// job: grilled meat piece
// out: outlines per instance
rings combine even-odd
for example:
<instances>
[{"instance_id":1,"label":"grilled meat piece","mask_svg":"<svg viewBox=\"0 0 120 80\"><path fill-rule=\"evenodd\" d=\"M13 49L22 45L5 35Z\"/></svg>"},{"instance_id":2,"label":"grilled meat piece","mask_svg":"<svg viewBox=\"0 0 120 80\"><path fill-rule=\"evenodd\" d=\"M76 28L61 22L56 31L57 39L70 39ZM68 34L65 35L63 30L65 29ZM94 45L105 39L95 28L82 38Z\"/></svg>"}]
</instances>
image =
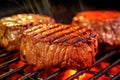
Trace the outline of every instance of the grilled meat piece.
<instances>
[{"instance_id":1,"label":"grilled meat piece","mask_svg":"<svg viewBox=\"0 0 120 80\"><path fill-rule=\"evenodd\" d=\"M79 12L73 19L72 24L75 25L80 25L85 26L91 28L97 32L99 36L98 38L99 42L99 46L101 47L106 46L119 46L120 44L120 12L116 11L87 11L85 12Z\"/></svg>"},{"instance_id":2,"label":"grilled meat piece","mask_svg":"<svg viewBox=\"0 0 120 80\"><path fill-rule=\"evenodd\" d=\"M51 18L47 16L45 16L38 14L16 14L18 15L14 15L9 17L5 17L0 19L0 46L6 48L6 50L10 51L15 50L19 50L20 41L23 31L28 28L35 25L46 23L55 23L54 19Z\"/></svg>"},{"instance_id":3,"label":"grilled meat piece","mask_svg":"<svg viewBox=\"0 0 120 80\"><path fill-rule=\"evenodd\" d=\"M20 51L21 60L22 60L30 64L33 64L41 68L56 67L60 68L65 67L75 69L81 69L85 68L89 66L94 62L96 53L97 51L97 35L93 30L85 28L79 26L75 26L59 24L43 24L41 25L35 26L24 31L24 34L21 40Z\"/></svg>"}]
</instances>

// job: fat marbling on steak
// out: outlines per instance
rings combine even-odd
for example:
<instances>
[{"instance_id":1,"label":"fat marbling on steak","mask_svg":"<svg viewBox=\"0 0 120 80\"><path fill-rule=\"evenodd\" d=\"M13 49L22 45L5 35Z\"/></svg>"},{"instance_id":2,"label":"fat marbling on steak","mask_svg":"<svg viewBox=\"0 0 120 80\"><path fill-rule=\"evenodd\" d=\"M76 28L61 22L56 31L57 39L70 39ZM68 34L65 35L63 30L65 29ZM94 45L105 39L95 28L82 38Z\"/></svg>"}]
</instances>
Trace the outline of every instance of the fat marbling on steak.
<instances>
[{"instance_id":1,"label":"fat marbling on steak","mask_svg":"<svg viewBox=\"0 0 120 80\"><path fill-rule=\"evenodd\" d=\"M42 24L35 26L24 31L24 34L21 40L20 51L20 55L21 59L29 64L31 64L35 65L40 68L56 67L60 68L64 67L74 69L82 69L88 67L94 62L96 53L97 53L97 33L92 30L84 27L68 25L58 24Z\"/></svg>"}]
</instances>

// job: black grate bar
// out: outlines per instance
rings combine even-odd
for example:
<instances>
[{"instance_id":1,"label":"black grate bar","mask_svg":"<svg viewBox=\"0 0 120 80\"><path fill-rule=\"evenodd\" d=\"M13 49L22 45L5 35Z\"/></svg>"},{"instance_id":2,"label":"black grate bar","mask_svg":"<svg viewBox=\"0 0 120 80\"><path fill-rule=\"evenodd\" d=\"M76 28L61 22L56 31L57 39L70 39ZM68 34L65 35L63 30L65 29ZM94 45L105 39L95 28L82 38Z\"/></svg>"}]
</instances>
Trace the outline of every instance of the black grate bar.
<instances>
[{"instance_id":1,"label":"black grate bar","mask_svg":"<svg viewBox=\"0 0 120 80\"><path fill-rule=\"evenodd\" d=\"M31 77L30 76L28 80L37 80L35 79Z\"/></svg>"},{"instance_id":2,"label":"black grate bar","mask_svg":"<svg viewBox=\"0 0 120 80\"><path fill-rule=\"evenodd\" d=\"M31 80L36 80L28 75L32 74L30 73L29 73L24 76L18 79L19 80L25 80L29 78Z\"/></svg>"},{"instance_id":3,"label":"black grate bar","mask_svg":"<svg viewBox=\"0 0 120 80\"><path fill-rule=\"evenodd\" d=\"M105 68L105 69L98 73L99 74L94 75L94 77L93 77L89 80L95 80L99 77L105 73L114 66L119 63L120 63L120 58L117 60L109 66Z\"/></svg>"},{"instance_id":4,"label":"black grate bar","mask_svg":"<svg viewBox=\"0 0 120 80\"><path fill-rule=\"evenodd\" d=\"M23 70L26 66L27 68L28 64L27 64L23 65L23 66L12 70L1 75L0 76L0 80L5 80L5 78L6 78L17 72Z\"/></svg>"},{"instance_id":5,"label":"black grate bar","mask_svg":"<svg viewBox=\"0 0 120 80\"><path fill-rule=\"evenodd\" d=\"M106 59L107 59L112 56L119 52L120 52L120 50L118 51L115 50L109 53L105 53L107 54L101 58L94 63L93 64L93 65L88 68L90 68L94 67L94 66L103 61Z\"/></svg>"},{"instance_id":6,"label":"black grate bar","mask_svg":"<svg viewBox=\"0 0 120 80\"><path fill-rule=\"evenodd\" d=\"M9 64L13 63L19 60L19 58L14 58L16 59L13 59L7 62L0 65L0 69L1 69L8 65Z\"/></svg>"},{"instance_id":7,"label":"black grate bar","mask_svg":"<svg viewBox=\"0 0 120 80\"><path fill-rule=\"evenodd\" d=\"M11 55L17 53L15 52L7 52L3 51L2 53L1 51L0 58L1 58Z\"/></svg>"},{"instance_id":8,"label":"black grate bar","mask_svg":"<svg viewBox=\"0 0 120 80\"><path fill-rule=\"evenodd\" d=\"M93 64L93 65L88 68L87 68L83 70L79 71L76 73L72 75L68 78L66 79L68 80L72 80L80 75L81 75L85 72L88 71L93 67L104 60L108 58L117 53L119 52L115 50L111 52L106 54L106 55L101 58L94 63Z\"/></svg>"},{"instance_id":9,"label":"black grate bar","mask_svg":"<svg viewBox=\"0 0 120 80\"><path fill-rule=\"evenodd\" d=\"M115 75L112 79L113 80L115 80L120 79L120 71L119 73Z\"/></svg>"},{"instance_id":10,"label":"black grate bar","mask_svg":"<svg viewBox=\"0 0 120 80\"><path fill-rule=\"evenodd\" d=\"M5 53L1 53L0 58L2 58L9 55L8 53L4 52Z\"/></svg>"},{"instance_id":11,"label":"black grate bar","mask_svg":"<svg viewBox=\"0 0 120 80\"><path fill-rule=\"evenodd\" d=\"M98 74L100 72L93 71L89 71L86 73L94 74Z\"/></svg>"},{"instance_id":12,"label":"black grate bar","mask_svg":"<svg viewBox=\"0 0 120 80\"><path fill-rule=\"evenodd\" d=\"M111 78L115 76L113 74L105 73L105 75L111 77Z\"/></svg>"},{"instance_id":13,"label":"black grate bar","mask_svg":"<svg viewBox=\"0 0 120 80\"><path fill-rule=\"evenodd\" d=\"M49 80L55 77L59 74L67 70L66 68L63 68L59 70L54 73L45 79L45 80Z\"/></svg>"},{"instance_id":14,"label":"black grate bar","mask_svg":"<svg viewBox=\"0 0 120 80\"><path fill-rule=\"evenodd\" d=\"M18 79L19 80L25 80L29 78L32 80L32 78L31 77L37 74L38 74L38 72L44 71L43 67L42 69L39 69L34 72L26 74L26 75Z\"/></svg>"}]
</instances>

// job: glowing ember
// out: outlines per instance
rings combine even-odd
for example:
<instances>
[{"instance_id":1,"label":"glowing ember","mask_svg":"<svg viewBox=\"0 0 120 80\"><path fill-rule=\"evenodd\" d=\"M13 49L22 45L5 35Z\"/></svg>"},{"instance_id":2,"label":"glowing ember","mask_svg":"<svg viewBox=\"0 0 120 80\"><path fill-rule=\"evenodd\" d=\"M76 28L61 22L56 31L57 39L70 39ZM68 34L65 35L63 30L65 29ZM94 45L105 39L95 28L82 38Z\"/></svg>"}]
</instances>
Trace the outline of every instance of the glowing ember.
<instances>
[{"instance_id":1,"label":"glowing ember","mask_svg":"<svg viewBox=\"0 0 120 80\"><path fill-rule=\"evenodd\" d=\"M92 73L97 72L95 73L100 72L105 68L108 67L110 64L106 62L102 62L98 64L97 65L90 69L90 71L86 72L85 72L81 75L80 75L76 78L72 80L88 80L94 76L96 75ZM8 64L8 66L2 69L1 68L0 75L1 75L7 72L21 67L25 65L25 62L21 61L16 61L10 64ZM120 72L120 66L119 64L113 67L109 70L108 70L107 74L103 74L103 75L96 79L99 80L110 80L110 77L106 75L108 75L108 74L115 75ZM76 73L78 71L74 70L69 70L71 69L67 70L59 75L58 75L53 79L56 80L65 80ZM38 73L37 76L43 78L43 79L48 77L54 73L55 72L59 70L59 68L48 68L50 69L45 69L45 71ZM4 57L5 58L0 58L0 65L10 60L18 57L19 55L19 53L15 54L14 54ZM8 80L16 80L24 76L24 74L22 74L22 71L20 72L15 73L7 78L5 79ZM24 67L23 73L32 73L37 70L39 69L35 67L36 66L30 65L28 66L25 68Z\"/></svg>"},{"instance_id":2,"label":"glowing ember","mask_svg":"<svg viewBox=\"0 0 120 80\"><path fill-rule=\"evenodd\" d=\"M72 75L76 73L76 71L74 70L68 70L64 73L64 77L63 75L62 80L64 80Z\"/></svg>"},{"instance_id":3,"label":"glowing ember","mask_svg":"<svg viewBox=\"0 0 120 80\"><path fill-rule=\"evenodd\" d=\"M64 73L64 77L63 75L62 80L65 80L66 79L77 72L78 71L72 70L68 70ZM85 73L81 75L77 78L79 79L73 79L76 80L87 80L94 75L87 73Z\"/></svg>"},{"instance_id":4,"label":"glowing ember","mask_svg":"<svg viewBox=\"0 0 120 80\"><path fill-rule=\"evenodd\" d=\"M20 67L24 65L25 63L22 61L17 62L19 63L14 63L9 65L10 70L11 69L15 69Z\"/></svg>"},{"instance_id":5,"label":"glowing ember","mask_svg":"<svg viewBox=\"0 0 120 80\"><path fill-rule=\"evenodd\" d=\"M16 80L21 77L23 76L21 75L20 75L16 73L17 74L14 74L6 79L7 80Z\"/></svg>"},{"instance_id":6,"label":"glowing ember","mask_svg":"<svg viewBox=\"0 0 120 80\"><path fill-rule=\"evenodd\" d=\"M92 70L89 71L98 72L99 72L105 68L109 66L109 63L105 62L101 62L101 63L90 69ZM77 77L78 78L73 80L89 80L92 76L93 78L94 74L85 72L86 73L84 73L81 75ZM73 75L78 71L72 70L68 70L64 73L64 77L63 75L62 80L64 80L71 76L72 75ZM120 65L116 65L115 67L111 68L108 72L109 74L113 74L114 75L118 73L119 72L120 72L119 68L120 70ZM110 77L109 77L104 74L105 75L103 75L96 80L110 80Z\"/></svg>"}]
</instances>

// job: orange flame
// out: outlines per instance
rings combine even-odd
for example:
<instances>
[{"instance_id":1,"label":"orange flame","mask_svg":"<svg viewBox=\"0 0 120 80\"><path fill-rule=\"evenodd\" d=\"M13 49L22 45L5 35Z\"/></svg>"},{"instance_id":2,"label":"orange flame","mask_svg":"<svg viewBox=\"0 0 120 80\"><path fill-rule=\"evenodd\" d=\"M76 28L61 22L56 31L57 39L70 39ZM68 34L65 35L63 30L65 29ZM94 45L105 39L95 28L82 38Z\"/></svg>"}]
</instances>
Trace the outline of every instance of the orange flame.
<instances>
[{"instance_id":1,"label":"orange flame","mask_svg":"<svg viewBox=\"0 0 120 80\"><path fill-rule=\"evenodd\" d=\"M110 64L106 62L102 62L100 63L94 67L90 69L90 71L97 72L99 72L110 65ZM94 76L94 74L85 72L86 73L84 73L81 75L77 77L77 79L76 78L72 80L88 80L92 77ZM65 71L63 75L62 73L63 76L59 77L62 78L59 80L65 80L70 77L70 76L75 74L77 71L75 70L68 69L70 70ZM114 75L120 72L120 65L117 65L115 66L108 71L109 74L113 74ZM9 65L10 70L11 69L15 69L24 65L25 63L22 61L17 62L19 63L14 63ZM32 72L37 70L38 69L34 66L30 66L30 64L28 67L24 69L24 72L27 73L32 73ZM20 75L16 73L15 74L11 76L6 80L15 80L21 77L23 75ZM109 77L104 74L102 76L97 79L98 80L110 80L110 77ZM59 69L52 69L50 70L49 68L50 74L51 74L58 70ZM48 71L47 73L49 74Z\"/></svg>"},{"instance_id":2,"label":"orange flame","mask_svg":"<svg viewBox=\"0 0 120 80\"><path fill-rule=\"evenodd\" d=\"M9 65L9 68L12 69L18 68L24 65L25 63L22 61L17 62L19 63L13 63Z\"/></svg>"},{"instance_id":3,"label":"orange flame","mask_svg":"<svg viewBox=\"0 0 120 80\"><path fill-rule=\"evenodd\" d=\"M99 72L111 64L107 63L108 62L102 62L89 70L97 72ZM95 75L90 73L84 72L86 73L84 73L81 75L77 77L78 78L73 80L88 80ZM68 70L64 73L64 77L63 75L62 80L64 80L71 76L72 75L73 75L78 71L74 70ZM120 65L116 65L116 66L112 68L107 72L110 74L114 74L114 75L118 73L119 71L120 73ZM104 74L102 76L97 79L98 80L110 80L110 77L109 77Z\"/></svg>"}]
</instances>

